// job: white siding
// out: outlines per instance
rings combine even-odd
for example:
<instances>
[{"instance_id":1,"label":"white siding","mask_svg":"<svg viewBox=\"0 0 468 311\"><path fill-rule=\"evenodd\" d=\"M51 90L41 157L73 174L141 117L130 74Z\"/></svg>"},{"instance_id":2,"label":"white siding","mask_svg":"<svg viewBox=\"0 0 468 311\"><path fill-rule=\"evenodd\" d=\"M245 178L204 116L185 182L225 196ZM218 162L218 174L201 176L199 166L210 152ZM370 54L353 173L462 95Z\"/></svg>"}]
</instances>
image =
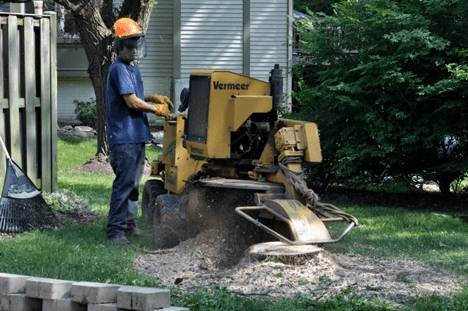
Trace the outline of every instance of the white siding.
<instances>
[{"instance_id":1,"label":"white siding","mask_svg":"<svg viewBox=\"0 0 468 311\"><path fill-rule=\"evenodd\" d=\"M153 8L145 38L146 38L148 51L146 58L142 59L139 65L140 67L146 93L155 93L163 95L170 96L172 91L173 69L174 62L173 57L173 7L172 0L158 0L158 3Z\"/></svg>"},{"instance_id":2,"label":"white siding","mask_svg":"<svg viewBox=\"0 0 468 311\"><path fill-rule=\"evenodd\" d=\"M85 101L83 102L90 101L90 98L96 98L90 78L75 77L70 77L66 78L58 78L57 103L58 101L57 114L58 122L62 122L68 124L72 123L74 124L79 122L76 118L74 100Z\"/></svg>"},{"instance_id":3,"label":"white siding","mask_svg":"<svg viewBox=\"0 0 468 311\"><path fill-rule=\"evenodd\" d=\"M283 71L283 75L285 78L287 73L288 45L288 0L251 0L250 17L250 76L266 81L268 81L269 75L275 64L279 64ZM287 83L285 79L285 88Z\"/></svg>"},{"instance_id":4,"label":"white siding","mask_svg":"<svg viewBox=\"0 0 468 311\"><path fill-rule=\"evenodd\" d=\"M189 72L194 69L209 69L226 70L243 73L244 49L244 13L243 0L180 0L181 11L174 12L174 4L172 0L158 0L152 12L146 36L148 51L147 57L141 61L140 66L146 93L156 93L171 97L173 102L177 103L181 88L188 86ZM267 81L274 64L279 64L283 70L285 93L289 93L290 77L288 77L288 16L292 0L250 0L250 38L246 42L250 42L250 55L246 55L246 63L250 59L250 76ZM73 99L85 101L95 97L90 80L58 78L58 116L60 122L75 119ZM59 76L87 76L83 73L68 70L69 64L64 64L59 70ZM174 45L178 46L179 34L175 32L173 25L180 20L180 50L174 50ZM180 75L174 80L174 71L178 71L180 61ZM154 122L157 118L150 116L150 121ZM181 60L176 56L179 51Z\"/></svg>"},{"instance_id":5,"label":"white siding","mask_svg":"<svg viewBox=\"0 0 468 311\"><path fill-rule=\"evenodd\" d=\"M210 69L227 70L242 73L243 65L243 0L233 0L229 1L215 0L182 0L181 5L181 78L188 78L191 70L196 69Z\"/></svg>"},{"instance_id":6,"label":"white siding","mask_svg":"<svg viewBox=\"0 0 468 311\"><path fill-rule=\"evenodd\" d=\"M73 77L58 78L57 103L58 101L57 114L58 122L69 124L78 124L79 122L76 117L74 100L77 100L86 102L96 98L91 80L89 78ZM154 79L156 81L157 85L163 88L170 88L172 79L165 78L167 79ZM149 123L153 125L158 122L156 121L162 119L152 114L148 114ZM145 90L146 92L147 88L150 94L152 89L147 87L147 84L144 80ZM146 79L147 80L153 81L153 79Z\"/></svg>"}]
</instances>

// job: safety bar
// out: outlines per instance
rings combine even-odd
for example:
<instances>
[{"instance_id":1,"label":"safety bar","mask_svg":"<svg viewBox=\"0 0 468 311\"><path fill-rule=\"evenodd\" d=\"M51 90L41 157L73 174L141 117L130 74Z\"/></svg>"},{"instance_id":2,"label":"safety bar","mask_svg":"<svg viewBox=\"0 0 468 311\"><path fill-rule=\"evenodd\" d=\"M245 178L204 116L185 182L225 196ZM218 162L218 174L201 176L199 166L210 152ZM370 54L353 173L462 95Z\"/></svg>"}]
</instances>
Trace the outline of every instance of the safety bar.
<instances>
[{"instance_id":1,"label":"safety bar","mask_svg":"<svg viewBox=\"0 0 468 311\"><path fill-rule=\"evenodd\" d=\"M243 210L266 210L274 216L291 225L292 223L290 219L288 219L282 215L264 205L259 206L250 206L238 207L235 209L236 213L243 217L254 224L282 241L292 245L315 244L327 244L336 243L340 241L354 226L354 222L351 222L348 226L338 238L324 241L322 240L307 240L293 241L287 238L275 231L261 223L257 220L246 214ZM342 218L327 218L323 219L319 219L323 222L342 222L346 221Z\"/></svg>"}]
</instances>

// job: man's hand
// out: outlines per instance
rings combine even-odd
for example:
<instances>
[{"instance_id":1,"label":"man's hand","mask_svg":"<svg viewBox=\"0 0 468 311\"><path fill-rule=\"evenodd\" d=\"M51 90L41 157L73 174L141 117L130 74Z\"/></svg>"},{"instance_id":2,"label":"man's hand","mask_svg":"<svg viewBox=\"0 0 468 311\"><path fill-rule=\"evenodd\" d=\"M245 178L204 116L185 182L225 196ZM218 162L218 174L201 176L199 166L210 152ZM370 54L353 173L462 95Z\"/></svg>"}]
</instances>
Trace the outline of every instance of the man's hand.
<instances>
[{"instance_id":1,"label":"man's hand","mask_svg":"<svg viewBox=\"0 0 468 311\"><path fill-rule=\"evenodd\" d=\"M153 106L157 109L157 111L153 113L158 116L162 116L167 120L168 120L170 115L170 111L168 105L164 103L165 104L157 104Z\"/></svg>"},{"instance_id":2,"label":"man's hand","mask_svg":"<svg viewBox=\"0 0 468 311\"><path fill-rule=\"evenodd\" d=\"M149 101L150 101L156 104L167 104L168 106L169 111L172 111L174 107L173 103L170 100L167 96L157 95L158 94L154 94L150 96Z\"/></svg>"}]
</instances>

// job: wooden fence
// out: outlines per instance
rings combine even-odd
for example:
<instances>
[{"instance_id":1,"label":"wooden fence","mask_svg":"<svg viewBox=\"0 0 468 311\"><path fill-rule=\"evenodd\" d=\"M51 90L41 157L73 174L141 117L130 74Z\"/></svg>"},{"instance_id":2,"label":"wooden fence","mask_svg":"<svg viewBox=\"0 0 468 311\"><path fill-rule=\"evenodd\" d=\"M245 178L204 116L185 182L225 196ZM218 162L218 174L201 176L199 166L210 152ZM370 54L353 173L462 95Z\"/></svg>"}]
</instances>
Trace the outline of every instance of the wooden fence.
<instances>
[{"instance_id":1,"label":"wooden fence","mask_svg":"<svg viewBox=\"0 0 468 311\"><path fill-rule=\"evenodd\" d=\"M0 55L2 63L0 70L0 133L6 144L12 158L42 191L53 192L57 190L57 85L56 56L56 14L39 16L28 14L18 14L0 13ZM4 152L0 149L0 183L3 184L6 168L6 158Z\"/></svg>"}]
</instances>

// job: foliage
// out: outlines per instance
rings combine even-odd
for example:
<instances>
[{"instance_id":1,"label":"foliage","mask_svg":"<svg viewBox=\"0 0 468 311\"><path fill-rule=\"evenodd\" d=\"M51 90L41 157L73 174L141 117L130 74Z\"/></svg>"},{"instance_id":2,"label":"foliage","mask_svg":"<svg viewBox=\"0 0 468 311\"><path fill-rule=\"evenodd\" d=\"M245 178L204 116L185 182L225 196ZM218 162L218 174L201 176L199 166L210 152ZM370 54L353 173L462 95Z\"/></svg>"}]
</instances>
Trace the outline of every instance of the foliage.
<instances>
[{"instance_id":1,"label":"foliage","mask_svg":"<svg viewBox=\"0 0 468 311\"><path fill-rule=\"evenodd\" d=\"M90 101L85 101L87 102L77 100L73 100L76 107L75 112L77 115L77 119L83 123L83 124L88 126L95 127L95 125L97 121L97 111L96 100L90 97Z\"/></svg>"},{"instance_id":2,"label":"foliage","mask_svg":"<svg viewBox=\"0 0 468 311\"><path fill-rule=\"evenodd\" d=\"M461 293L453 294L447 296L441 297L436 295L432 295L417 297L410 299L411 304L411 308L407 308L413 311L437 311L441 310L448 311L468 310L468 293L466 287Z\"/></svg>"},{"instance_id":3,"label":"foliage","mask_svg":"<svg viewBox=\"0 0 468 311\"><path fill-rule=\"evenodd\" d=\"M468 89L463 70L468 63L465 35L468 29L465 17L468 12L465 1L409 0L396 1L384 0L350 0L334 5L336 14L319 23L319 15L314 15L314 22L307 20L301 21L299 28L302 48L308 50L308 59L295 66L293 73L296 79L296 86L293 94L296 104L295 117L317 122L320 130L325 165L314 169L321 173L333 174L335 180L378 183L390 176L410 180L414 176L437 181L445 194L449 192L451 182L468 171L468 108L466 101Z\"/></svg>"},{"instance_id":4,"label":"foliage","mask_svg":"<svg viewBox=\"0 0 468 311\"><path fill-rule=\"evenodd\" d=\"M452 191L458 194L467 196L468 194L468 173L467 173L459 178L458 178L452 183L451 188L452 186Z\"/></svg>"},{"instance_id":5,"label":"foliage","mask_svg":"<svg viewBox=\"0 0 468 311\"><path fill-rule=\"evenodd\" d=\"M360 297L356 297L346 298L342 296L337 296L333 299L326 301L317 301L308 297L304 297L299 295L293 299L281 299L275 302L265 299L246 299L240 296L233 294L224 288L217 287L213 290L197 289L192 293L183 295L178 291L174 292L171 300L171 304L188 307L191 311L204 310L227 310L231 311L268 310L272 311L277 310L279 311L284 310L292 311L297 310L326 310L341 311L365 310L369 311L380 310L396 310L386 302L367 301Z\"/></svg>"},{"instance_id":6,"label":"foliage","mask_svg":"<svg viewBox=\"0 0 468 311\"><path fill-rule=\"evenodd\" d=\"M450 64L446 65L448 71L455 75L458 79L461 79L468 80L468 66L466 65L458 65L451 63L453 64Z\"/></svg>"},{"instance_id":7,"label":"foliage","mask_svg":"<svg viewBox=\"0 0 468 311\"><path fill-rule=\"evenodd\" d=\"M333 12L333 4L334 4L340 1L341 0L295 0L293 6L294 4L294 9L301 12L306 13L309 11L314 12L321 12L327 14L332 14Z\"/></svg>"},{"instance_id":8,"label":"foliage","mask_svg":"<svg viewBox=\"0 0 468 311\"><path fill-rule=\"evenodd\" d=\"M78 210L83 209L90 209L90 201L86 198L78 195L72 191L67 189L63 189L54 193L43 193L44 199L54 212L65 213L71 213Z\"/></svg>"}]
</instances>

